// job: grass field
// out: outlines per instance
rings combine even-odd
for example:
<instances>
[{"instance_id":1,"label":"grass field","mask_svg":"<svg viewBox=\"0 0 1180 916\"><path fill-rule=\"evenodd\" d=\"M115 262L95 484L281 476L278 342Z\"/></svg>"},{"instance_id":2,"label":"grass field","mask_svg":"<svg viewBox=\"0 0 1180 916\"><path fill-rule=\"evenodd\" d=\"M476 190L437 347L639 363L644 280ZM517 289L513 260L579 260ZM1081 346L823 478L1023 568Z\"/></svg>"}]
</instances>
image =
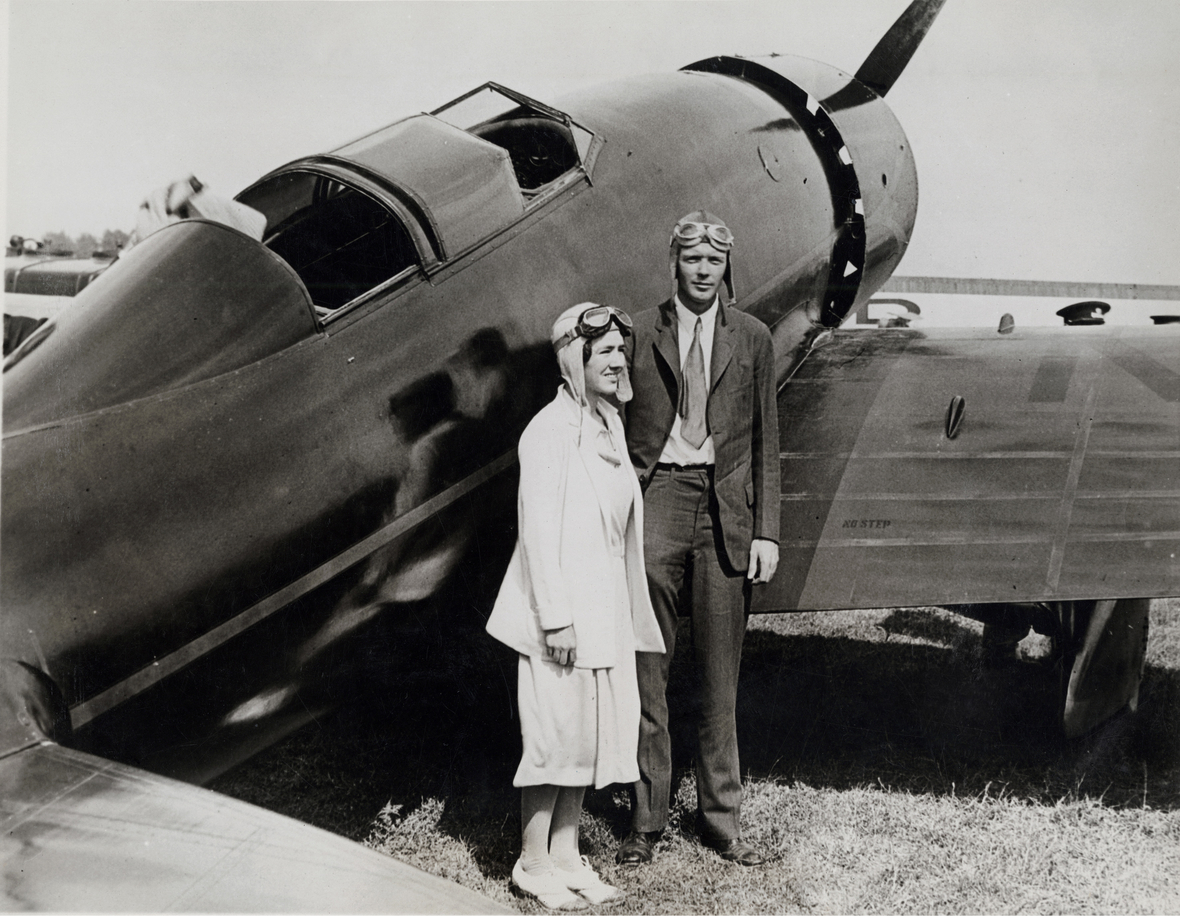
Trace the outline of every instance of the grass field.
<instances>
[{"instance_id":1,"label":"grass field","mask_svg":"<svg viewBox=\"0 0 1180 916\"><path fill-rule=\"evenodd\" d=\"M693 838L694 789L689 730L674 730L674 753L682 765L673 819L651 867L627 872L614 866L613 853L629 824L626 792L620 789L587 793L582 850L628 897L601 910L612 913L964 913L1180 913L1180 599L1155 603L1139 715L1120 718L1085 740L1063 746L1055 736L1056 681L1050 670L1033 663L998 672L980 668L978 623L933 608L755 617L746 640L739 705L739 736L747 782L742 824L746 837L774 853L769 865L751 870L722 862ZM512 896L507 879L519 849L518 793L510 786L520 750L518 727L512 716L515 658L476 633L458 639L435 628L406 641L406 658L392 660L377 709L350 710L308 727L277 748L222 777L213 788L341 833L531 913L541 908ZM669 692L674 722L685 723L691 710L691 669L678 660ZM1033 637L1022 647L1033 659L1046 649Z\"/></svg>"}]
</instances>

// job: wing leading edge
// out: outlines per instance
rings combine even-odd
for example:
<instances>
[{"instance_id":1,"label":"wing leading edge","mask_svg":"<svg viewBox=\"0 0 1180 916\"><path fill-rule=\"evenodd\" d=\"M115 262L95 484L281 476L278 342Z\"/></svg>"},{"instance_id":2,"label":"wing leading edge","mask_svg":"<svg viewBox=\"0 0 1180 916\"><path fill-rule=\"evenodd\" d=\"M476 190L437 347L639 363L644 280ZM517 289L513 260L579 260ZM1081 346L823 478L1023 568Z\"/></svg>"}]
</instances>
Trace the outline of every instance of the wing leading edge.
<instances>
[{"instance_id":1,"label":"wing leading edge","mask_svg":"<svg viewBox=\"0 0 1180 916\"><path fill-rule=\"evenodd\" d=\"M779 396L783 506L782 557L775 581L755 595L755 611L813 610L1180 595L1180 327L1032 329L1005 334L978 329L839 331L809 356ZM961 425L953 438L947 435L947 411L956 395L965 402Z\"/></svg>"},{"instance_id":2,"label":"wing leading edge","mask_svg":"<svg viewBox=\"0 0 1180 916\"><path fill-rule=\"evenodd\" d=\"M184 784L46 742L0 758L0 906L2 910L162 912L288 912L477 913L508 912L491 899L322 830L191 785Z\"/></svg>"}]
</instances>

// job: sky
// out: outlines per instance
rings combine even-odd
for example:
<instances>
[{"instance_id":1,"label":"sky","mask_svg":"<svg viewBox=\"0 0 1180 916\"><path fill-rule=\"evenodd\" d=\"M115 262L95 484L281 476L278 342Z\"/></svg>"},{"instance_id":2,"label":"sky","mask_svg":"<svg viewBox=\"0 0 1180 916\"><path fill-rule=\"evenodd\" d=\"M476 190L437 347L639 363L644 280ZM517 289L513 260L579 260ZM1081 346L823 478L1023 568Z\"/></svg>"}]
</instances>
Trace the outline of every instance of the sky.
<instances>
[{"instance_id":1,"label":"sky","mask_svg":"<svg viewBox=\"0 0 1180 916\"><path fill-rule=\"evenodd\" d=\"M785 53L821 60L853 73L905 6L904 0L778 0L772 3L708 0L472 2L389 2L381 0L8 0L4 193L6 235L131 229L138 204L151 189L191 173L222 194L234 194L265 172L295 157L326 150L408 114L432 109L489 79L544 101L615 77L670 71L711 55ZM921 198L914 235L898 274L1180 284L1180 3L1173 0L948 0L927 38L887 98L915 150Z\"/></svg>"}]
</instances>

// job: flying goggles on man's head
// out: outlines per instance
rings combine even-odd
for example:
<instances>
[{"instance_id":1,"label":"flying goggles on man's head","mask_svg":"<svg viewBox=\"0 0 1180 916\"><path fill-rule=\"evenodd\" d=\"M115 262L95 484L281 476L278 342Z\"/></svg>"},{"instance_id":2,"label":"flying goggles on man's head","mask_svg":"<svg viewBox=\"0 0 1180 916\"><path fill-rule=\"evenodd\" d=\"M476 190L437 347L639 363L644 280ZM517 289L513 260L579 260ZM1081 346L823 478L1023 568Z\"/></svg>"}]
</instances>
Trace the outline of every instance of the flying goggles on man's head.
<instances>
[{"instance_id":1,"label":"flying goggles on man's head","mask_svg":"<svg viewBox=\"0 0 1180 916\"><path fill-rule=\"evenodd\" d=\"M735 240L733 233L723 221L708 211L697 209L679 219L672 230L669 249L672 280L677 280L677 260L680 249L692 247L706 240L716 250L727 255L727 262L723 278L723 282L728 296L728 302L732 302L736 299L732 275L732 250Z\"/></svg>"},{"instance_id":2,"label":"flying goggles on man's head","mask_svg":"<svg viewBox=\"0 0 1180 916\"><path fill-rule=\"evenodd\" d=\"M691 213L681 218L673 228L670 243L672 247L691 247L707 240L718 251L728 252L732 249L735 239L729 228L719 219L704 210Z\"/></svg>"}]
</instances>

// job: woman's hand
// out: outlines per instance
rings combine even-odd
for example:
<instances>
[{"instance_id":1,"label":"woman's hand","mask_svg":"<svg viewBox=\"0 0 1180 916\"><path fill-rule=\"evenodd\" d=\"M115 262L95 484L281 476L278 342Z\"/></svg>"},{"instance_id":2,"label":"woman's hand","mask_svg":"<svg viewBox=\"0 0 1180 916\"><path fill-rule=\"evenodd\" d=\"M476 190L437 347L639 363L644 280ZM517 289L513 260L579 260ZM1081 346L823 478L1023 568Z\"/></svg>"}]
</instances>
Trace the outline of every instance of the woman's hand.
<instances>
[{"instance_id":1,"label":"woman's hand","mask_svg":"<svg viewBox=\"0 0 1180 916\"><path fill-rule=\"evenodd\" d=\"M564 666L572 666L576 659L576 639L573 626L569 625L563 628L545 631L546 653L548 658L557 664Z\"/></svg>"}]
</instances>

